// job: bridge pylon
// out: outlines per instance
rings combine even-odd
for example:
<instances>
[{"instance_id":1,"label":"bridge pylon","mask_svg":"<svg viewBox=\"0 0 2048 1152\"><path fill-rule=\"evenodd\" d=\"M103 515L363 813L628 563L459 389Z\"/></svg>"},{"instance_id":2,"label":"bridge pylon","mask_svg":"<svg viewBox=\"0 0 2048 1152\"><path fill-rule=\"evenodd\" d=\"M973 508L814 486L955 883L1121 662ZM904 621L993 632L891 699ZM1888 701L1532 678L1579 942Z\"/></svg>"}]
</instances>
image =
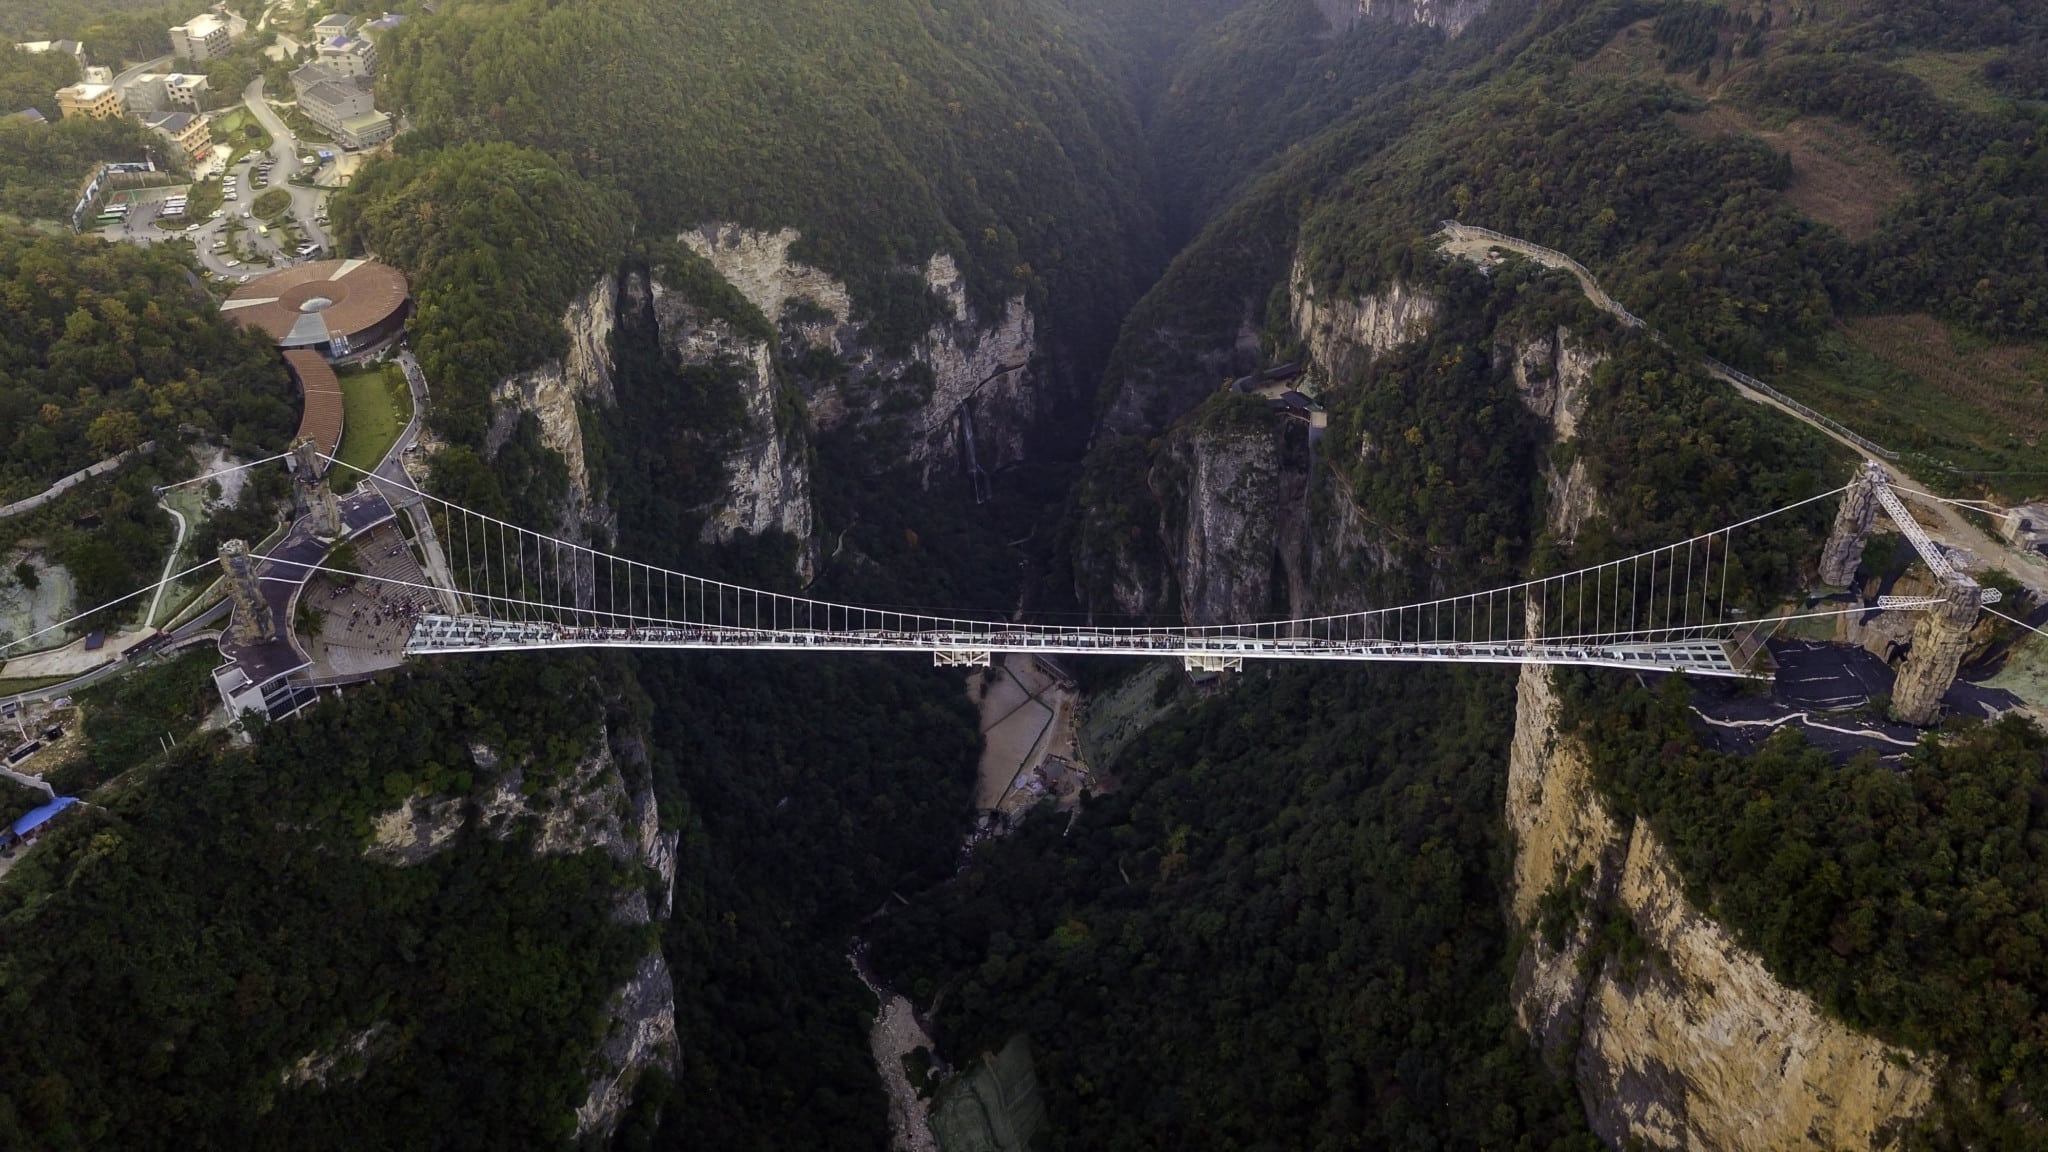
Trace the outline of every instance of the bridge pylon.
<instances>
[{"instance_id":1,"label":"bridge pylon","mask_svg":"<svg viewBox=\"0 0 2048 1152\"><path fill-rule=\"evenodd\" d=\"M298 482L306 509L312 515L315 536L325 540L337 540L343 535L343 525L338 502L329 484L327 463L316 441L307 436L292 444L293 470Z\"/></svg>"},{"instance_id":2,"label":"bridge pylon","mask_svg":"<svg viewBox=\"0 0 2048 1152\"><path fill-rule=\"evenodd\" d=\"M1947 552L1929 536L1894 491L1881 467L1873 462L1866 469L1871 494L1918 553L1940 587L1937 595L1921 597L1880 596L1878 604L1884 609L1922 612L1907 658L1896 676L1891 707L1895 718L1920 727L1934 723L1940 716L1941 702L1958 671L1983 606L1999 602L2002 594L1995 588L1986 588L1951 563Z\"/></svg>"},{"instance_id":3,"label":"bridge pylon","mask_svg":"<svg viewBox=\"0 0 2048 1152\"><path fill-rule=\"evenodd\" d=\"M1896 677L1891 708L1899 720L1919 726L1932 724L1939 718L1942 700L1953 681L1970 646L1970 636L1979 618L1985 590L1975 583L1947 582L1937 603L1923 610L1915 628L1907 659Z\"/></svg>"},{"instance_id":4,"label":"bridge pylon","mask_svg":"<svg viewBox=\"0 0 2048 1152\"><path fill-rule=\"evenodd\" d=\"M219 549L218 560L232 605L230 631L238 643L252 645L270 642L277 638L277 622L269 601L263 595L255 574L254 561L244 540L234 539L223 543Z\"/></svg>"},{"instance_id":5,"label":"bridge pylon","mask_svg":"<svg viewBox=\"0 0 2048 1152\"><path fill-rule=\"evenodd\" d=\"M1861 475L1844 493L1832 531L1823 548L1818 576L1822 583L1834 587L1847 587L1853 583L1878 511L1877 487L1887 480L1881 464L1868 461Z\"/></svg>"}]
</instances>

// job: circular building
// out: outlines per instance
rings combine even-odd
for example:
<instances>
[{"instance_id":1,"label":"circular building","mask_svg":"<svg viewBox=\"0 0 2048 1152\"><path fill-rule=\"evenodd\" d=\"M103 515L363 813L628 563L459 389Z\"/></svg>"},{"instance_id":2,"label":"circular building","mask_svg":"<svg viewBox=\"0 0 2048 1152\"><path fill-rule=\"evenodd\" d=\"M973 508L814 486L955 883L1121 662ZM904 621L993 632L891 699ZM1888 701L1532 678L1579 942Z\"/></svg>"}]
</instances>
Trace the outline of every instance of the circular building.
<instances>
[{"instance_id":1,"label":"circular building","mask_svg":"<svg viewBox=\"0 0 2048 1152\"><path fill-rule=\"evenodd\" d=\"M234 292L222 305L223 314L231 320L265 330L283 350L312 350L334 361L379 346L399 333L410 311L409 288L404 276L390 266L369 260L329 260L289 267L257 277Z\"/></svg>"}]
</instances>

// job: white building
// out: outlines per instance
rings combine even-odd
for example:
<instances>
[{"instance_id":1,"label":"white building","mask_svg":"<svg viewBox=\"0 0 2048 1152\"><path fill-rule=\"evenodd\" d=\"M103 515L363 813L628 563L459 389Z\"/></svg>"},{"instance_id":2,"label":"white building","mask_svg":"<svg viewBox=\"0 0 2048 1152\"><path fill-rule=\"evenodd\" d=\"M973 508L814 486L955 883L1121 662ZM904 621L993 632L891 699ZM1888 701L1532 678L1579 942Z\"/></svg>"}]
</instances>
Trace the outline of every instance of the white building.
<instances>
[{"instance_id":1,"label":"white building","mask_svg":"<svg viewBox=\"0 0 2048 1152\"><path fill-rule=\"evenodd\" d=\"M14 47L26 53L38 55L51 52L56 52L82 58L83 46L80 42L68 39L51 41L19 42Z\"/></svg>"},{"instance_id":2,"label":"white building","mask_svg":"<svg viewBox=\"0 0 2048 1152\"><path fill-rule=\"evenodd\" d=\"M317 62L326 66L339 75L352 76L369 76L374 74L377 56L376 46L366 38L343 35L320 40L317 45Z\"/></svg>"},{"instance_id":3,"label":"white building","mask_svg":"<svg viewBox=\"0 0 2048 1152\"><path fill-rule=\"evenodd\" d=\"M230 23L227 19L213 12L206 12L170 29L169 34L174 56L202 62L218 58L227 54L232 46L233 34Z\"/></svg>"},{"instance_id":4,"label":"white building","mask_svg":"<svg viewBox=\"0 0 2048 1152\"><path fill-rule=\"evenodd\" d=\"M370 147L392 137L394 130L390 117L374 108L370 80L365 76L349 76L334 71L319 60L298 68L290 75L301 111L345 147L357 149Z\"/></svg>"},{"instance_id":5,"label":"white building","mask_svg":"<svg viewBox=\"0 0 2048 1152\"><path fill-rule=\"evenodd\" d=\"M209 79L203 75L145 73L134 78L123 90L125 105L131 113L149 113L168 110L181 110L196 113L201 111L209 89Z\"/></svg>"}]
</instances>

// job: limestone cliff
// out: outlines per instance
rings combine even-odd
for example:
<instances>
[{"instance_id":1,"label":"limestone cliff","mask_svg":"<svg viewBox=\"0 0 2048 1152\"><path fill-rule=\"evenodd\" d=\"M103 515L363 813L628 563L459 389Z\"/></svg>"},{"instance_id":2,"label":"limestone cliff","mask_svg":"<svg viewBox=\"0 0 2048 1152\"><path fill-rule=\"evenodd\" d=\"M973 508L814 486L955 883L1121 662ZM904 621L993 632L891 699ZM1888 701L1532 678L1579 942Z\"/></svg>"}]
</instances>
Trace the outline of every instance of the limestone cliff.
<instances>
[{"instance_id":1,"label":"limestone cliff","mask_svg":"<svg viewBox=\"0 0 2048 1152\"><path fill-rule=\"evenodd\" d=\"M1915 625L1911 647L1895 681L1892 697L1892 711L1897 718L1916 725L1930 725L1940 717L1941 703L1965 657L1973 645L1972 634L1979 621L1983 594L1978 584L1945 583L1939 594L1944 598L1939 606L1920 613Z\"/></svg>"},{"instance_id":2,"label":"limestone cliff","mask_svg":"<svg viewBox=\"0 0 2048 1152\"><path fill-rule=\"evenodd\" d=\"M1455 36L1490 6L1490 0L1317 0L1318 6L1334 28L1341 31L1363 20L1372 19L1404 24L1425 25L1438 28L1448 36Z\"/></svg>"},{"instance_id":3,"label":"limestone cliff","mask_svg":"<svg viewBox=\"0 0 2048 1152\"><path fill-rule=\"evenodd\" d=\"M1554 444L1569 445L1576 440L1596 372L1607 357L1589 349L1569 329L1561 329L1495 347L1496 358L1508 361L1519 398L1525 407L1548 422ZM1562 545L1573 544L1582 525L1599 512L1599 504L1584 461L1573 452L1570 464L1560 469L1554 459L1544 467L1544 476L1550 495L1549 529Z\"/></svg>"},{"instance_id":4,"label":"limestone cliff","mask_svg":"<svg viewBox=\"0 0 2048 1152\"><path fill-rule=\"evenodd\" d=\"M1574 1076L1595 1132L1610 1144L1667 1149L1840 1149L1893 1147L1906 1123L1928 1106L1936 1071L1930 1061L1881 1043L1822 1016L1810 998L1781 984L1720 925L1690 905L1671 861L1646 822L1617 820L1594 790L1586 752L1575 739L1558 731L1558 705L1547 669L1524 668L1509 768L1506 815L1515 843L1508 914L1529 936L1511 990L1519 1020L1554 1065ZM1633 965L1599 947L1602 926L1617 917L1645 944L1649 959Z\"/></svg>"},{"instance_id":5,"label":"limestone cliff","mask_svg":"<svg viewBox=\"0 0 2048 1152\"><path fill-rule=\"evenodd\" d=\"M565 519L570 527L587 520L607 522L601 492L593 493L578 405L613 402L611 342L617 309L616 278L607 275L566 309L562 322L570 344L564 356L500 382L493 395L494 418L487 445L493 451L503 444L520 412L533 412L539 421L543 443L562 457L568 469L571 493Z\"/></svg>"},{"instance_id":6,"label":"limestone cliff","mask_svg":"<svg viewBox=\"0 0 2048 1152\"><path fill-rule=\"evenodd\" d=\"M665 360L676 367L728 364L736 366L744 413L741 427L732 431L724 451L725 481L723 493L713 501L700 534L706 542L726 543L741 535L754 536L776 529L800 543L796 571L808 582L817 559L813 533L814 511L808 435L799 406L787 403L770 343L740 332L729 319L708 316L684 296L654 279L647 284L648 300Z\"/></svg>"},{"instance_id":7,"label":"limestone cliff","mask_svg":"<svg viewBox=\"0 0 2048 1152\"><path fill-rule=\"evenodd\" d=\"M1204 421L1181 425L1170 437L1165 457L1154 471L1153 486L1163 512L1162 532L1180 591L1179 616L1187 624L1204 625L1250 620L1260 617L1273 594L1272 584L1279 524L1284 509L1299 507L1298 477L1283 476L1282 457L1286 426L1276 418L1244 426L1220 426Z\"/></svg>"},{"instance_id":8,"label":"limestone cliff","mask_svg":"<svg viewBox=\"0 0 2048 1152\"><path fill-rule=\"evenodd\" d=\"M828 432L849 420L873 423L888 420L902 440L903 457L919 465L927 486L974 464L989 472L1023 459L1026 434L1038 416L1037 322L1021 295L1010 296L998 317L979 317L971 306L966 281L952 256L938 252L905 274L918 276L940 314L906 352L890 352L868 337L867 325L847 285L789 255L800 236L792 228L770 234L729 225L711 225L683 234L683 243L706 260L780 330L784 354L793 358L810 349L831 354L837 370L805 380L805 397L820 431Z\"/></svg>"},{"instance_id":9,"label":"limestone cliff","mask_svg":"<svg viewBox=\"0 0 2048 1152\"><path fill-rule=\"evenodd\" d=\"M1355 378L1379 355L1427 334L1437 319L1441 303L1433 296L1397 281L1376 295L1351 298L1332 295L1317 288L1299 258L1290 272L1290 314L1292 329L1305 346L1313 380L1325 387Z\"/></svg>"}]
</instances>

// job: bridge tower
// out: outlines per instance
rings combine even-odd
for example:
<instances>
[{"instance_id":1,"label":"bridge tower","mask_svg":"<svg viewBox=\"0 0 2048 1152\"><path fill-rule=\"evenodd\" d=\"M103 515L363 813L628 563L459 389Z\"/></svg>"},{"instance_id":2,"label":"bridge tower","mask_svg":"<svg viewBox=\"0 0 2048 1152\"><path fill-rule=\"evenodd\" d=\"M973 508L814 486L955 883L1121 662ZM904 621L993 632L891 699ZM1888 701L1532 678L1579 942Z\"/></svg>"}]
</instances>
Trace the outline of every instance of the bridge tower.
<instances>
[{"instance_id":1,"label":"bridge tower","mask_svg":"<svg viewBox=\"0 0 2048 1152\"><path fill-rule=\"evenodd\" d=\"M269 602L263 595L256 579L253 559L244 540L234 539L221 544L218 558L232 604L231 627L233 637L239 644L252 645L270 642L277 638L277 624Z\"/></svg>"},{"instance_id":2,"label":"bridge tower","mask_svg":"<svg viewBox=\"0 0 2048 1152\"><path fill-rule=\"evenodd\" d=\"M1970 646L1970 635L1979 618L1985 589L1966 578L1962 581L1944 581L1939 602L1924 610L1915 628L1908 656L1896 679L1892 699L1892 709L1899 719L1916 725L1931 725L1940 715L1941 700L1952 683Z\"/></svg>"},{"instance_id":3,"label":"bridge tower","mask_svg":"<svg viewBox=\"0 0 2048 1152\"><path fill-rule=\"evenodd\" d=\"M1891 487L1882 467L1873 461L1867 464L1864 475L1846 496L1823 562L1823 580L1847 571L1851 577L1876 508L1881 507L1918 553L1938 585L1938 594L1930 596L1880 596L1878 606L1883 609L1921 612L1906 661L1898 671L1892 696L1892 713L1897 719L1919 726L1932 724L1939 718L1941 703L1971 645L1969 639L1984 606L1999 602L2001 595L1996 588L1986 588L1951 563L1946 551L1929 536ZM1849 534L1855 534L1855 559L1849 559L1846 542L1839 551L1836 542Z\"/></svg>"},{"instance_id":4,"label":"bridge tower","mask_svg":"<svg viewBox=\"0 0 2048 1152\"><path fill-rule=\"evenodd\" d=\"M330 541L338 539L344 534L338 502L327 479L327 463L322 457L316 442L309 437L300 439L292 445L294 470L307 511L311 514L316 537Z\"/></svg>"},{"instance_id":5,"label":"bridge tower","mask_svg":"<svg viewBox=\"0 0 2048 1152\"><path fill-rule=\"evenodd\" d=\"M1861 475L1844 494L1834 526L1822 552L1819 575L1821 582L1832 587L1846 587L1852 585L1878 511L1877 487L1886 480L1881 464L1867 462Z\"/></svg>"}]
</instances>

